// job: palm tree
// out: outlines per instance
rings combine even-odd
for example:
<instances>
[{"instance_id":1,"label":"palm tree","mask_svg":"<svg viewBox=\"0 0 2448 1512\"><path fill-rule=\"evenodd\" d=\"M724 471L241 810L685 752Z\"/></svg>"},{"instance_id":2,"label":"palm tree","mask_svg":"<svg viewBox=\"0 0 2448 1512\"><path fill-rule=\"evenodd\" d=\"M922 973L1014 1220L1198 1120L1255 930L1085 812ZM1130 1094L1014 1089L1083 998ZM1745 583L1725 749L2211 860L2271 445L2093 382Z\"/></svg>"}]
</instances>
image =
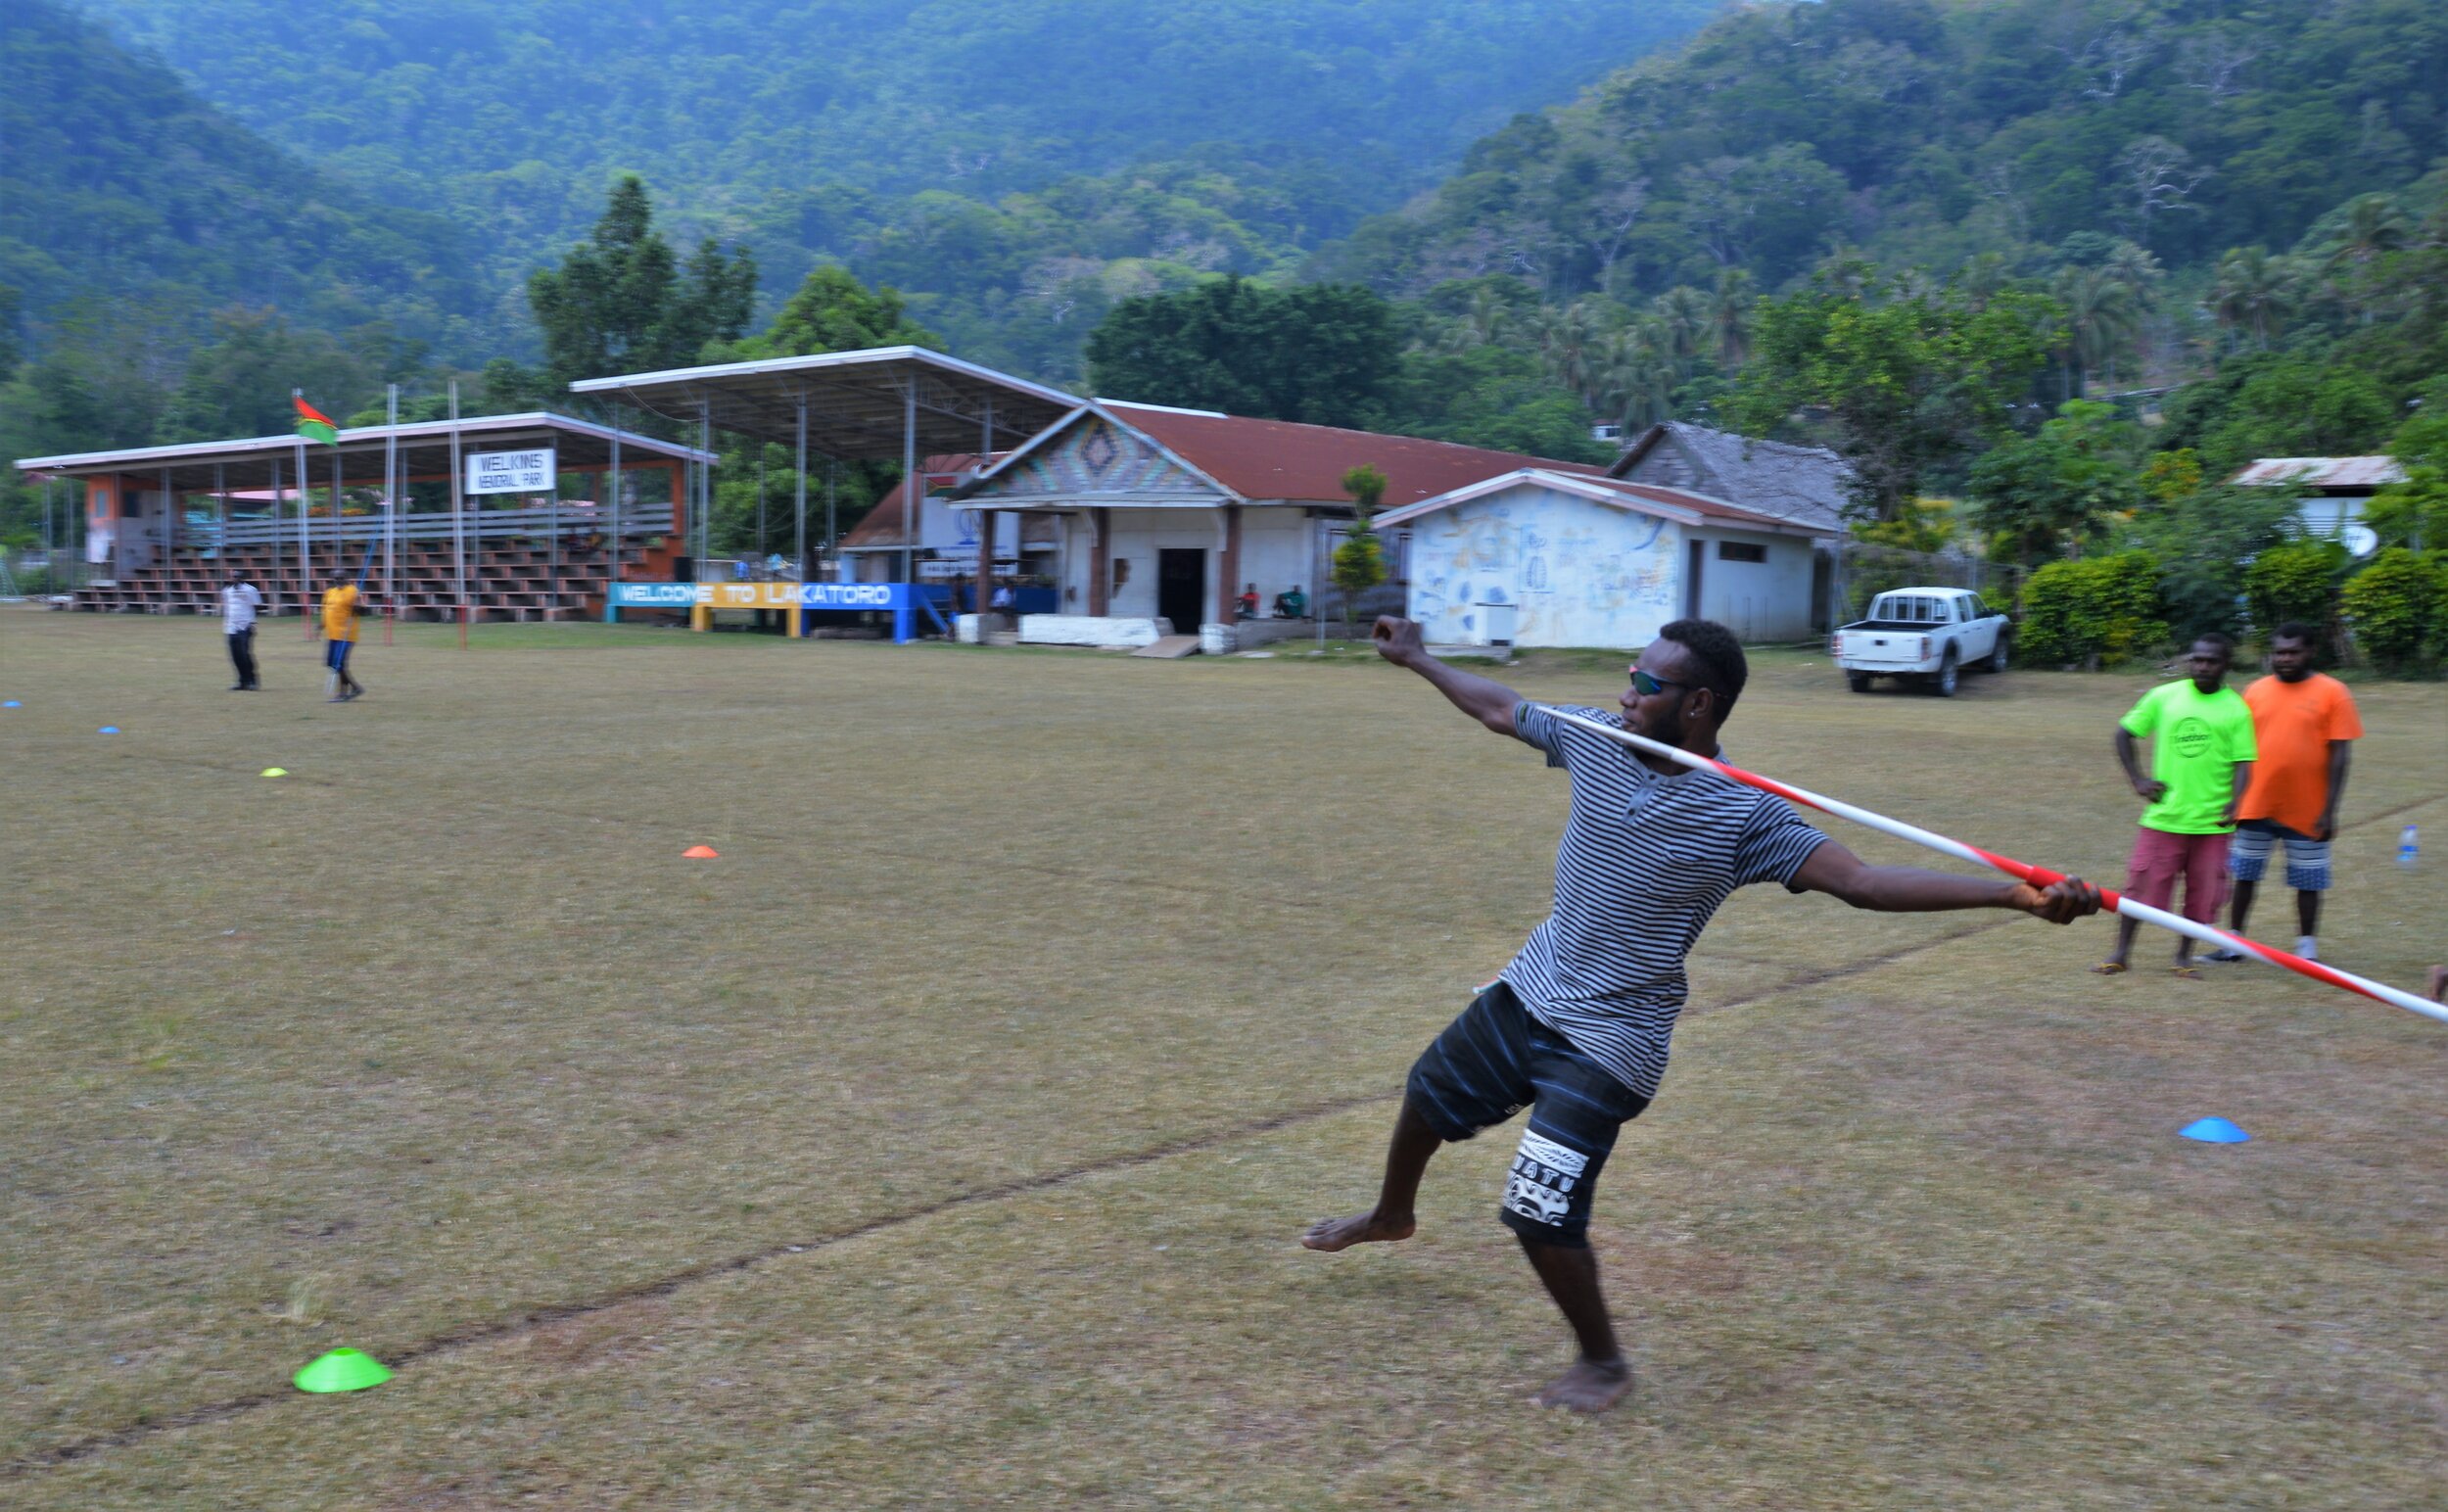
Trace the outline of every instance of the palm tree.
<instances>
[{"instance_id":1,"label":"palm tree","mask_svg":"<svg viewBox=\"0 0 2448 1512\"><path fill-rule=\"evenodd\" d=\"M1709 321L1712 341L1720 366L1727 369L1738 367L1748 359L1754 321L1753 310L1755 300L1752 275L1746 269L1730 267L1720 269L1710 302Z\"/></svg>"},{"instance_id":2,"label":"palm tree","mask_svg":"<svg viewBox=\"0 0 2448 1512\"><path fill-rule=\"evenodd\" d=\"M2294 306L2295 269L2289 260L2271 256L2262 248L2256 246L2229 250L2218 262L2209 307L2219 326L2251 334L2256 350L2265 350Z\"/></svg>"},{"instance_id":3,"label":"palm tree","mask_svg":"<svg viewBox=\"0 0 2448 1512\"><path fill-rule=\"evenodd\" d=\"M1708 295L1691 286L1677 286L1659 296L1653 303L1652 308L1665 354L1678 363L1687 364L1698 356L1706 344L1711 326L1711 303Z\"/></svg>"},{"instance_id":4,"label":"palm tree","mask_svg":"<svg viewBox=\"0 0 2448 1512\"><path fill-rule=\"evenodd\" d=\"M2060 269L2052 284L2051 295L2066 311L2066 341L2062 351L2065 380L2061 397L2069 400L2081 396L2088 370L2106 363L2120 339L2135 332L2140 322L2140 307L2132 290L2103 267L2068 267Z\"/></svg>"},{"instance_id":5,"label":"palm tree","mask_svg":"<svg viewBox=\"0 0 2448 1512\"><path fill-rule=\"evenodd\" d=\"M1671 417L1671 395L1677 376L1676 363L1662 347L1660 333L1653 327L1637 326L1618 334L1607 344L1601 376L1605 408L1616 410L1626 435Z\"/></svg>"},{"instance_id":6,"label":"palm tree","mask_svg":"<svg viewBox=\"0 0 2448 1512\"><path fill-rule=\"evenodd\" d=\"M1494 345L1505 336L1513 323L1510 310L1503 300L1491 289L1483 285L1474 292L1462 319L1464 328L1470 333L1475 345Z\"/></svg>"},{"instance_id":7,"label":"palm tree","mask_svg":"<svg viewBox=\"0 0 2448 1512\"><path fill-rule=\"evenodd\" d=\"M1900 302L1907 303L1934 300L1941 292L1941 285L1927 270L1917 267L1909 267L1896 274L1890 282L1889 290L1891 297Z\"/></svg>"},{"instance_id":8,"label":"palm tree","mask_svg":"<svg viewBox=\"0 0 2448 1512\"><path fill-rule=\"evenodd\" d=\"M1596 391L1603 336L1596 311L1588 301L1579 301L1564 309L1546 330L1543 353L1549 371L1559 384L1586 397Z\"/></svg>"},{"instance_id":9,"label":"palm tree","mask_svg":"<svg viewBox=\"0 0 2448 1512\"><path fill-rule=\"evenodd\" d=\"M1954 286L1973 312L1980 312L2005 287L2008 277L2005 259L1999 253L1984 253L1965 260L1954 280Z\"/></svg>"},{"instance_id":10,"label":"palm tree","mask_svg":"<svg viewBox=\"0 0 2448 1512\"><path fill-rule=\"evenodd\" d=\"M2383 254L2406 246L2412 226L2403 211L2388 196L2373 193L2360 196L2347 206L2347 217L2339 232L2339 240L2327 259L2327 268L2341 294L2358 307L2362 323L2371 323L2374 302L2369 298L2372 262Z\"/></svg>"},{"instance_id":11,"label":"palm tree","mask_svg":"<svg viewBox=\"0 0 2448 1512\"><path fill-rule=\"evenodd\" d=\"M2129 240L2120 239L2101 264L2101 270L2114 280L2132 290L2137 299L2142 298L2164 275L2158 258L2146 249Z\"/></svg>"}]
</instances>

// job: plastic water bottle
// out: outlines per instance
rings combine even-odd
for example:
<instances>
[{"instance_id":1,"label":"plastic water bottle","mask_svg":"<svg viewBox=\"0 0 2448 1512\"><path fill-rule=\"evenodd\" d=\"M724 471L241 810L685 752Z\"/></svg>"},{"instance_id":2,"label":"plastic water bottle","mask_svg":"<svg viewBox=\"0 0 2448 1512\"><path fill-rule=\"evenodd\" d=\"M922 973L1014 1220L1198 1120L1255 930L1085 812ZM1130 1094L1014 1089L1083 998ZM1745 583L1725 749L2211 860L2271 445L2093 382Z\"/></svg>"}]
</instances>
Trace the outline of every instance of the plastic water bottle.
<instances>
[{"instance_id":1,"label":"plastic water bottle","mask_svg":"<svg viewBox=\"0 0 2448 1512\"><path fill-rule=\"evenodd\" d=\"M2402 830L2395 860L2401 868L2412 869L2418 865L2419 849L2418 826L2409 823Z\"/></svg>"}]
</instances>

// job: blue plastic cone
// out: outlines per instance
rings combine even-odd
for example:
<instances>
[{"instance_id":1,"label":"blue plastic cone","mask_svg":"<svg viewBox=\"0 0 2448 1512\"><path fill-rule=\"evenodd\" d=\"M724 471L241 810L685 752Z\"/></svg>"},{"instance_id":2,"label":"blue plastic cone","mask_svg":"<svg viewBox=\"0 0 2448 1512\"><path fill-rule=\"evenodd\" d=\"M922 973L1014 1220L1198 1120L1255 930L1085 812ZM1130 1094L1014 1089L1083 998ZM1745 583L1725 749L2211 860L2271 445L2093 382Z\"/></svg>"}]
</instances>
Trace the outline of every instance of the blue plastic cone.
<instances>
[{"instance_id":1,"label":"blue plastic cone","mask_svg":"<svg viewBox=\"0 0 2448 1512\"><path fill-rule=\"evenodd\" d=\"M105 726L98 729L98 733L105 734L116 734L120 732L118 727L113 726Z\"/></svg>"},{"instance_id":2,"label":"blue plastic cone","mask_svg":"<svg viewBox=\"0 0 2448 1512\"><path fill-rule=\"evenodd\" d=\"M0 703L0 708L4 708L13 709L22 707L21 700L10 699Z\"/></svg>"},{"instance_id":3,"label":"blue plastic cone","mask_svg":"<svg viewBox=\"0 0 2448 1512\"><path fill-rule=\"evenodd\" d=\"M2181 1136L2194 1141L2216 1144L2236 1144L2249 1141L2250 1136L2243 1128L2225 1118L2212 1116L2200 1119L2180 1130Z\"/></svg>"}]
</instances>

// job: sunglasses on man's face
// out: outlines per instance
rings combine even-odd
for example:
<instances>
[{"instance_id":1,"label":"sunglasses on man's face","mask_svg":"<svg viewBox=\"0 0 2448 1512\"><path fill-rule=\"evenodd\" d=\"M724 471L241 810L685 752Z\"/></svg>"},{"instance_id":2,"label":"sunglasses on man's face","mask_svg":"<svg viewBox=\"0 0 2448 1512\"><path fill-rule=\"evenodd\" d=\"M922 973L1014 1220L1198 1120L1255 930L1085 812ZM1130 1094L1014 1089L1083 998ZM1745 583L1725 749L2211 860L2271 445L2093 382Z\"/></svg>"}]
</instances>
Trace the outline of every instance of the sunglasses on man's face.
<instances>
[{"instance_id":1,"label":"sunglasses on man's face","mask_svg":"<svg viewBox=\"0 0 2448 1512\"><path fill-rule=\"evenodd\" d=\"M1635 692L1642 696L1653 696L1668 687L1676 687L1687 691L1696 690L1702 685L1659 679L1643 670L1635 669L1631 675L1631 685Z\"/></svg>"}]
</instances>

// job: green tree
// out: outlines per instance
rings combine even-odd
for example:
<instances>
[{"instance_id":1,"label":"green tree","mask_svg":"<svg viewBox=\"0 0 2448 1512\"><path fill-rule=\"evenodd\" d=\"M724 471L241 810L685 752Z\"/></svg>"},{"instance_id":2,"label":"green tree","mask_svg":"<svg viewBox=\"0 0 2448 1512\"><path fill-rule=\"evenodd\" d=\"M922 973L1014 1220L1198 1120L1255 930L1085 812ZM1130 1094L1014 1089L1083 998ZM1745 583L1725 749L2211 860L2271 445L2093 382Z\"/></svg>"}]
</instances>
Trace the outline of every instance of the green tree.
<instances>
[{"instance_id":1,"label":"green tree","mask_svg":"<svg viewBox=\"0 0 2448 1512\"><path fill-rule=\"evenodd\" d=\"M1180 291L1123 300L1090 335L1087 348L1092 384L1098 393L1144 402L1218 409L1248 416L1364 428L1381 415L1399 373L1400 352L1392 307L1380 296L1359 286L1324 284L1277 290L1232 275Z\"/></svg>"},{"instance_id":2,"label":"green tree","mask_svg":"<svg viewBox=\"0 0 2448 1512\"><path fill-rule=\"evenodd\" d=\"M1333 580L1342 595L1342 613L1347 630L1352 623L1354 602L1359 594L1384 583L1387 574L1382 544L1370 522L1389 483L1385 474L1373 465L1363 463L1346 470L1341 484L1354 501L1355 519L1343 542L1337 545L1331 557Z\"/></svg>"},{"instance_id":3,"label":"green tree","mask_svg":"<svg viewBox=\"0 0 2448 1512\"><path fill-rule=\"evenodd\" d=\"M559 269L539 269L527 281L529 304L545 342L545 377L555 390L579 379L694 364L709 342L738 340L750 319L756 279L755 261L744 249L726 255L711 237L704 240L683 268L662 234L654 229L652 205L641 179L630 173L616 181L605 211L588 239L567 253Z\"/></svg>"},{"instance_id":4,"label":"green tree","mask_svg":"<svg viewBox=\"0 0 2448 1512\"><path fill-rule=\"evenodd\" d=\"M2248 627L2241 623L2249 565L2285 543L2294 518L2296 499L2284 489L2213 487L2154 499L2136 515L2125 537L2150 553L2162 567L2161 591L2169 620L2179 641L2212 632L2235 636Z\"/></svg>"},{"instance_id":5,"label":"green tree","mask_svg":"<svg viewBox=\"0 0 2448 1512\"><path fill-rule=\"evenodd\" d=\"M2293 540L2259 552L2244 572L2244 590L2253 625L2265 637L2278 626L2294 620L2323 628L2334 624L2339 582L2349 562L2342 547L2331 542Z\"/></svg>"},{"instance_id":6,"label":"green tree","mask_svg":"<svg viewBox=\"0 0 2448 1512\"><path fill-rule=\"evenodd\" d=\"M2133 427L2117 419L2112 405L2078 400L2067 402L2035 436L2010 440L1984 454L1972 466L1968 493L1977 524L1998 539L2017 564L2027 566L2070 552L2076 554L2113 517L2132 512L2144 498L2132 459L2142 440Z\"/></svg>"},{"instance_id":7,"label":"green tree","mask_svg":"<svg viewBox=\"0 0 2448 1512\"><path fill-rule=\"evenodd\" d=\"M830 263L814 268L777 313L768 331L739 344L738 357L750 357L809 354L905 345L943 350L943 340L909 316L904 296L888 283L869 288L846 268Z\"/></svg>"},{"instance_id":8,"label":"green tree","mask_svg":"<svg viewBox=\"0 0 2448 1512\"><path fill-rule=\"evenodd\" d=\"M2386 486L2368 503L2364 521L2378 535L2385 545L2424 549L2448 545L2448 413L2428 405L2399 428L2388 449L2408 475L2403 482ZM2440 399L2448 401L2448 382L2433 386Z\"/></svg>"},{"instance_id":9,"label":"green tree","mask_svg":"<svg viewBox=\"0 0 2448 1512\"><path fill-rule=\"evenodd\" d=\"M2001 290L1977 310L1955 295L1874 304L1837 292L1831 279L1762 307L1755 359L1744 371L1727 407L1738 429L1760 437L1812 429L1809 411L1821 415L1830 442L1852 466L1853 508L1862 517L1887 521L1923 491L1924 476L1957 463L2005 432L2009 404L2024 395L2061 338L2061 312L2051 301L2026 293Z\"/></svg>"},{"instance_id":10,"label":"green tree","mask_svg":"<svg viewBox=\"0 0 2448 1512\"><path fill-rule=\"evenodd\" d=\"M2347 581L2340 596L2343 616L2354 633L2356 644L2377 667L2390 672L2409 672L2419 666L2439 616L2448 609L2438 595L2445 581L2441 568L2448 563L2436 553L2426 556L2401 547L2380 550L2368 567Z\"/></svg>"}]
</instances>

